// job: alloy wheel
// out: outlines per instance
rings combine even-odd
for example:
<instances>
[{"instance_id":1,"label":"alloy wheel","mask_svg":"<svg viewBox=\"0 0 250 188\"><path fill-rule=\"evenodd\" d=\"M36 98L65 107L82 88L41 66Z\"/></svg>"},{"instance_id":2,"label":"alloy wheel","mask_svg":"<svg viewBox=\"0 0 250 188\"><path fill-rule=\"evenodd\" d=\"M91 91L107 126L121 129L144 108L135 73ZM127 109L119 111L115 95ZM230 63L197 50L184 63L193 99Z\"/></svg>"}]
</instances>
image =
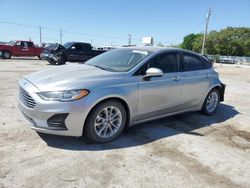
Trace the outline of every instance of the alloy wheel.
<instances>
[{"instance_id":1,"label":"alloy wheel","mask_svg":"<svg viewBox=\"0 0 250 188\"><path fill-rule=\"evenodd\" d=\"M99 112L96 117L95 122L94 129L97 135L103 138L109 138L116 134L116 133L120 128L121 127L123 118L120 109L114 106L109 106L107 107L106 107L100 111Z\"/></svg>"},{"instance_id":2,"label":"alloy wheel","mask_svg":"<svg viewBox=\"0 0 250 188\"><path fill-rule=\"evenodd\" d=\"M217 92L214 91L210 93L207 99L206 106L207 111L211 113L212 112L215 110L218 104L219 98Z\"/></svg>"}]
</instances>

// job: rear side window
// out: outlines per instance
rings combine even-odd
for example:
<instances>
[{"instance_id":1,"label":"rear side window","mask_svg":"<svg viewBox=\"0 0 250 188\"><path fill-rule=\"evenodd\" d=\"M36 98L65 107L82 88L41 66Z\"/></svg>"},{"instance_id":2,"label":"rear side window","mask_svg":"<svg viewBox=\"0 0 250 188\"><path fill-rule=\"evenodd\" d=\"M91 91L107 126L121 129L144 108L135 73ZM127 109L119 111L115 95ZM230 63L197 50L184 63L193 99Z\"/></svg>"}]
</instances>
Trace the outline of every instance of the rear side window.
<instances>
[{"instance_id":1,"label":"rear side window","mask_svg":"<svg viewBox=\"0 0 250 188\"><path fill-rule=\"evenodd\" d=\"M28 47L32 47L33 45L33 43L31 42L26 42L28 43Z\"/></svg>"},{"instance_id":2,"label":"rear side window","mask_svg":"<svg viewBox=\"0 0 250 188\"><path fill-rule=\"evenodd\" d=\"M201 70L205 69L204 63L200 60L200 58L194 55L184 54L183 57L183 65L184 71L192 71Z\"/></svg>"},{"instance_id":3,"label":"rear side window","mask_svg":"<svg viewBox=\"0 0 250 188\"><path fill-rule=\"evenodd\" d=\"M85 51L90 51L91 50L91 46L88 44L82 44L82 50Z\"/></svg>"}]
</instances>

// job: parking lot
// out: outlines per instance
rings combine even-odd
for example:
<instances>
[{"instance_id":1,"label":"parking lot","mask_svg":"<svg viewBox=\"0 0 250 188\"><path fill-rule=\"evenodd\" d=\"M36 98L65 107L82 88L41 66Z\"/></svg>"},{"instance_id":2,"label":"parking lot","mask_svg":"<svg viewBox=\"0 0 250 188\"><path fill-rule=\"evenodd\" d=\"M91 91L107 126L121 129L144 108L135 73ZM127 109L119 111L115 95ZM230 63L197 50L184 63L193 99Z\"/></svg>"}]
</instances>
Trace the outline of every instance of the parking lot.
<instances>
[{"instance_id":1,"label":"parking lot","mask_svg":"<svg viewBox=\"0 0 250 188\"><path fill-rule=\"evenodd\" d=\"M39 134L30 129L18 109L17 104L18 87L17 83L23 76L32 72L51 67L46 61L30 58L14 58L9 60L0 60L0 170L0 187L134 187L244 187L250 187L250 67L234 65L216 65L215 69L219 72L222 82L227 85L225 99L214 116L208 117L197 112L180 115L146 123L132 127L126 131L115 141L105 144L91 144L86 140L81 138L67 137Z\"/></svg>"}]
</instances>

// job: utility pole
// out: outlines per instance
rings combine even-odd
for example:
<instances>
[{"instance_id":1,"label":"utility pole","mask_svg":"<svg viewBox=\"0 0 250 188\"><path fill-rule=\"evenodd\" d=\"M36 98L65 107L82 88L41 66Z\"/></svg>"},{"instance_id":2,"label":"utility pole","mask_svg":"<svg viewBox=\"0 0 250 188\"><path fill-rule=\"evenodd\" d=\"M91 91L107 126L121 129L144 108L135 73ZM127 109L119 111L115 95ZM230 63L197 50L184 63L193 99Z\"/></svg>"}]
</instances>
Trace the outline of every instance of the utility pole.
<instances>
[{"instance_id":1,"label":"utility pole","mask_svg":"<svg viewBox=\"0 0 250 188\"><path fill-rule=\"evenodd\" d=\"M128 44L130 47L131 43L131 34L128 34Z\"/></svg>"},{"instance_id":2,"label":"utility pole","mask_svg":"<svg viewBox=\"0 0 250 188\"><path fill-rule=\"evenodd\" d=\"M39 30L40 38L40 43L42 43L42 35L41 26L39 26Z\"/></svg>"},{"instance_id":3,"label":"utility pole","mask_svg":"<svg viewBox=\"0 0 250 188\"><path fill-rule=\"evenodd\" d=\"M60 43L62 46L62 30L60 28Z\"/></svg>"},{"instance_id":4,"label":"utility pole","mask_svg":"<svg viewBox=\"0 0 250 188\"><path fill-rule=\"evenodd\" d=\"M207 33L208 25L211 14L211 8L209 8L209 11L207 15L206 22L206 26L204 34L203 39L202 47L201 54L204 54L205 42Z\"/></svg>"}]
</instances>

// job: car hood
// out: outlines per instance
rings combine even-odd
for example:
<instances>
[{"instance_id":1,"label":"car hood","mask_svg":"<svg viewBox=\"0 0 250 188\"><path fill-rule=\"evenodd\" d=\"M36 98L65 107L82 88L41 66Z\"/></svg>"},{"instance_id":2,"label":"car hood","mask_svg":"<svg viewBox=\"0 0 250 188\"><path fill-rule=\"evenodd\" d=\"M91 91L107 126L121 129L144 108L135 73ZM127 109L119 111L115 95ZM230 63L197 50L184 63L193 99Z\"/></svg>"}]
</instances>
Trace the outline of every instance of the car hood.
<instances>
[{"instance_id":1,"label":"car hood","mask_svg":"<svg viewBox=\"0 0 250 188\"><path fill-rule=\"evenodd\" d=\"M33 73L24 77L24 78L30 82L35 86L41 91L55 91L71 89L84 89L80 87L82 87L86 85L93 84L106 79L114 79L117 77L117 73L106 71L92 66L81 64L73 64L69 65L64 65L59 67L48 69L41 71Z\"/></svg>"}]
</instances>

